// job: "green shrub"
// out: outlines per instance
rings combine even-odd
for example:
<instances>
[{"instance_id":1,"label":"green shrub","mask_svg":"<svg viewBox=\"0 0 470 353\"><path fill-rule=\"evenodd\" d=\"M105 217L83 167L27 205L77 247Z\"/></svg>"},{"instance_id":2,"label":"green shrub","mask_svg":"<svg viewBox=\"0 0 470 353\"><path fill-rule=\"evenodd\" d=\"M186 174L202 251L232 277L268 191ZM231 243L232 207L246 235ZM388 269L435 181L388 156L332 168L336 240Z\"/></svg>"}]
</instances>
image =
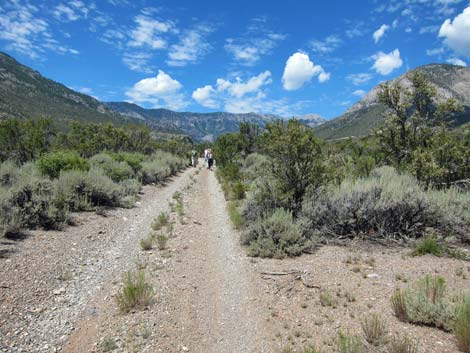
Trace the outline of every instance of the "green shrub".
<instances>
[{"instance_id":1,"label":"green shrub","mask_svg":"<svg viewBox=\"0 0 470 353\"><path fill-rule=\"evenodd\" d=\"M154 292L153 288L146 282L144 274L142 271L135 273L129 271L125 274L124 279L123 288L117 294L115 298L117 303L119 307L122 312L128 312L133 308L137 306L147 306L150 302Z\"/></svg>"},{"instance_id":2,"label":"green shrub","mask_svg":"<svg viewBox=\"0 0 470 353\"><path fill-rule=\"evenodd\" d=\"M20 172L18 166L12 161L6 161L1 164L0 165L0 186L8 187L13 185L16 181L17 182L20 176Z\"/></svg>"},{"instance_id":3,"label":"green shrub","mask_svg":"<svg viewBox=\"0 0 470 353\"><path fill-rule=\"evenodd\" d=\"M43 179L33 176L29 178L23 178L8 190L4 189L0 189L0 227L3 234L23 228L34 229L40 227L46 229L59 229L64 223L67 216L67 208L59 207L54 203L55 193L54 183L47 179Z\"/></svg>"},{"instance_id":4,"label":"green shrub","mask_svg":"<svg viewBox=\"0 0 470 353\"><path fill-rule=\"evenodd\" d=\"M52 178L56 178L60 176L61 171L76 170L85 171L89 169L89 165L86 159L80 157L77 152L69 151L58 151L56 152L51 152L43 156L36 161L37 166L42 175L46 175Z\"/></svg>"},{"instance_id":5,"label":"green shrub","mask_svg":"<svg viewBox=\"0 0 470 353\"><path fill-rule=\"evenodd\" d=\"M464 297L461 303L457 306L456 311L455 322L453 326L453 333L457 340L459 347L461 351L466 353L470 353L470 295L468 294L464 296Z\"/></svg>"},{"instance_id":6,"label":"green shrub","mask_svg":"<svg viewBox=\"0 0 470 353\"><path fill-rule=\"evenodd\" d=\"M89 158L90 164L92 168L101 168L107 176L111 178L113 181L118 182L128 179L134 178L134 171L127 163L123 161L119 162L114 159L109 155L102 153Z\"/></svg>"},{"instance_id":7,"label":"green shrub","mask_svg":"<svg viewBox=\"0 0 470 353\"><path fill-rule=\"evenodd\" d=\"M231 184L231 199L234 200L240 200L244 198L245 196L245 186L242 182L238 181L237 181Z\"/></svg>"},{"instance_id":8,"label":"green shrub","mask_svg":"<svg viewBox=\"0 0 470 353\"><path fill-rule=\"evenodd\" d=\"M436 212L439 216L439 220L440 228L449 233L456 236L461 240L470 244L470 192L464 192L456 188L452 187L444 190L430 190L427 194Z\"/></svg>"},{"instance_id":9,"label":"green shrub","mask_svg":"<svg viewBox=\"0 0 470 353\"><path fill-rule=\"evenodd\" d=\"M282 258L286 256L298 256L305 250L310 247L311 243L303 237L301 229L299 225L295 223L291 213L283 209L276 209L273 214L262 219L249 226L242 236L242 244L249 245L249 252L250 256L271 257Z\"/></svg>"},{"instance_id":10,"label":"green shrub","mask_svg":"<svg viewBox=\"0 0 470 353\"><path fill-rule=\"evenodd\" d=\"M161 160L155 160L157 161L142 162L142 168L141 172L142 176L142 184L156 184L161 183L167 178L171 175L171 170L169 166L165 162Z\"/></svg>"},{"instance_id":11,"label":"green shrub","mask_svg":"<svg viewBox=\"0 0 470 353\"><path fill-rule=\"evenodd\" d=\"M337 343L338 351L341 353L359 353L363 352L364 347L360 337L355 335L353 335L340 331L338 332Z\"/></svg>"},{"instance_id":12,"label":"green shrub","mask_svg":"<svg viewBox=\"0 0 470 353\"><path fill-rule=\"evenodd\" d=\"M410 336L406 335L402 336L395 335L391 340L388 346L388 352L391 353L418 353L418 341Z\"/></svg>"},{"instance_id":13,"label":"green shrub","mask_svg":"<svg viewBox=\"0 0 470 353\"><path fill-rule=\"evenodd\" d=\"M381 344L385 341L385 337L387 333L387 326L385 321L378 313L373 313L373 314L364 318L361 323L361 326L367 342L375 346L377 346Z\"/></svg>"},{"instance_id":14,"label":"green shrub","mask_svg":"<svg viewBox=\"0 0 470 353\"><path fill-rule=\"evenodd\" d=\"M112 157L117 161L121 162L125 162L131 167L134 172L134 174L137 174L142 168L142 163L145 159L145 155L139 153L119 152L120 153L116 153L112 154Z\"/></svg>"},{"instance_id":15,"label":"green shrub","mask_svg":"<svg viewBox=\"0 0 470 353\"><path fill-rule=\"evenodd\" d=\"M427 275L418 281L414 285L402 290L397 290L392 297L392 306L397 317L408 322L420 324L431 325L446 330L450 330L454 317L453 307L446 297L446 287L444 278L440 276L435 277Z\"/></svg>"},{"instance_id":16,"label":"green shrub","mask_svg":"<svg viewBox=\"0 0 470 353\"><path fill-rule=\"evenodd\" d=\"M347 179L338 186L331 185L307 197L304 203L302 218L302 223L311 231L319 231L322 235L330 237L343 236L349 236L353 237L360 234L379 236L389 238L397 238L420 237L427 227L439 227L441 218L439 213L429 200L426 194L413 177L404 174L400 175L391 167L383 167L373 171L370 177L355 180Z\"/></svg>"},{"instance_id":17,"label":"green shrub","mask_svg":"<svg viewBox=\"0 0 470 353\"><path fill-rule=\"evenodd\" d=\"M78 171L69 171L61 173L57 183L57 203L67 205L70 209L75 211L88 210L93 206L109 206L111 207L120 206L122 199L126 196L123 190L119 185L115 183L99 169L92 169L88 172Z\"/></svg>"}]
</instances>

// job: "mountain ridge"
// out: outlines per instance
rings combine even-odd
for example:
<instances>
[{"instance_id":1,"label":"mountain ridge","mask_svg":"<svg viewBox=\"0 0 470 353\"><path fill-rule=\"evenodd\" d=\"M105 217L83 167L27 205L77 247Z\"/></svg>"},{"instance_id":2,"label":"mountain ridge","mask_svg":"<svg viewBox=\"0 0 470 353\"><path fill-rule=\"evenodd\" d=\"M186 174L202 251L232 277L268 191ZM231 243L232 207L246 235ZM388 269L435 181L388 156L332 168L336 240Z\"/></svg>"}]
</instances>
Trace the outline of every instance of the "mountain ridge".
<instances>
[{"instance_id":1,"label":"mountain ridge","mask_svg":"<svg viewBox=\"0 0 470 353\"><path fill-rule=\"evenodd\" d=\"M380 84L373 88L360 100L354 104L343 114L326 122L322 125L314 129L315 134L320 137L326 139L336 139L350 137L358 137L368 135L376 128L383 124L383 114L386 110L386 107L378 101L378 93L380 89ZM438 64L434 63L421 66L407 72L393 79L385 82L390 83L398 83L404 87L412 87L408 77L417 70L423 71L428 77L432 85L436 87L437 91L437 100L441 101L448 98L455 98L462 104L464 109L463 113L455 115L455 122L457 126L470 121L470 68L448 64Z\"/></svg>"}]
</instances>

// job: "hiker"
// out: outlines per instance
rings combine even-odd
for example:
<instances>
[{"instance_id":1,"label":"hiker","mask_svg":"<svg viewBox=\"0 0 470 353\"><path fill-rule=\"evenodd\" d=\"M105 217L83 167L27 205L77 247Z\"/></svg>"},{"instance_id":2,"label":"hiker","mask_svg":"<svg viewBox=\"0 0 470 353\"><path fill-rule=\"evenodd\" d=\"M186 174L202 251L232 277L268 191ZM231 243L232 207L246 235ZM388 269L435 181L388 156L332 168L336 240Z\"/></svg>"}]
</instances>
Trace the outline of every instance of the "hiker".
<instances>
[{"instance_id":1,"label":"hiker","mask_svg":"<svg viewBox=\"0 0 470 353\"><path fill-rule=\"evenodd\" d=\"M214 161L212 151L213 150L209 149L208 158L208 169L211 170L212 170L212 168Z\"/></svg>"},{"instance_id":2,"label":"hiker","mask_svg":"<svg viewBox=\"0 0 470 353\"><path fill-rule=\"evenodd\" d=\"M197 151L193 149L191 152L191 164L193 167L197 167L198 161Z\"/></svg>"},{"instance_id":3,"label":"hiker","mask_svg":"<svg viewBox=\"0 0 470 353\"><path fill-rule=\"evenodd\" d=\"M208 168L209 168L208 159L209 149L205 149L204 152L204 157L205 167Z\"/></svg>"}]
</instances>

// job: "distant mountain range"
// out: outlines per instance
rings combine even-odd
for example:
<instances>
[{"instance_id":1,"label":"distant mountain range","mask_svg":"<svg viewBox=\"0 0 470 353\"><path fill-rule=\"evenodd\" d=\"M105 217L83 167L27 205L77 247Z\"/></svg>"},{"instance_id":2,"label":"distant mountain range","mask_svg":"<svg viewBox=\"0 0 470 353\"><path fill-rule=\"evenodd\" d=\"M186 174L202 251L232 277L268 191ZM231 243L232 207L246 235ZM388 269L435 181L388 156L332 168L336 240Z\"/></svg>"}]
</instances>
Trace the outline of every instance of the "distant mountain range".
<instances>
[{"instance_id":1,"label":"distant mountain range","mask_svg":"<svg viewBox=\"0 0 470 353\"><path fill-rule=\"evenodd\" d=\"M159 129L176 132L182 132L197 140L206 140L211 141L217 136L225 133L238 131L240 122L247 122L264 127L267 122L282 118L272 115L264 115L252 113L241 114L237 114L221 112L208 113L176 112L165 109L145 109L135 104L123 102L106 102L108 108L127 117L144 121L150 126Z\"/></svg>"},{"instance_id":2,"label":"distant mountain range","mask_svg":"<svg viewBox=\"0 0 470 353\"><path fill-rule=\"evenodd\" d=\"M240 122L247 122L264 127L268 122L283 118L273 115L265 115L253 113L237 114L221 112L207 113L177 112L165 109L145 109L135 104L123 102L101 102L90 96L75 91L61 84L44 77L38 72L19 63L7 54L0 52L0 118L11 117L34 119L41 117L51 117L60 128L66 128L70 121L75 120L90 122L110 122L117 125L136 124L146 124L159 133L184 134L196 140L212 140L220 134L238 131ZM295 117L302 123L313 128L316 135L326 139L334 139L353 136L364 136L383 123L382 115L386 108L378 102L377 94L380 87L376 86L357 103L352 106L342 115L329 121L315 114L311 114ZM455 97L464 107L464 112L456 117L456 125L470 121L470 68L444 64L433 64L417 68L426 72L432 83L437 87L439 98ZM410 85L408 78L411 71L392 81Z\"/></svg>"},{"instance_id":3,"label":"distant mountain range","mask_svg":"<svg viewBox=\"0 0 470 353\"><path fill-rule=\"evenodd\" d=\"M352 106L342 115L326 122L320 126L314 129L316 135L325 139L335 139L353 136L364 136L370 134L374 128L376 128L383 124L383 117L386 107L379 102L378 95L380 87L377 86L370 91L358 102ZM446 64L432 64L420 67L406 73L388 83L399 83L405 87L411 87L409 76L416 70L420 70L424 71L431 82L437 89L437 96L438 100L442 100L453 97L463 105L464 111L454 117L454 122L456 126L466 123L470 121L470 68Z\"/></svg>"}]
</instances>

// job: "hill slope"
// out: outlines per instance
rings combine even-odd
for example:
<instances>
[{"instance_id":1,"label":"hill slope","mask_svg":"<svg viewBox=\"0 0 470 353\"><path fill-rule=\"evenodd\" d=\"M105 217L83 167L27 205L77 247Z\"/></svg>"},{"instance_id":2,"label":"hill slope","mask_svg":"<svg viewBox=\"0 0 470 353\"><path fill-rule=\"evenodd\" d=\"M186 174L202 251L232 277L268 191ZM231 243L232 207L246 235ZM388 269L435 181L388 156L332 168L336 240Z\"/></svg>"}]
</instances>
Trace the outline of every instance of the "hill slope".
<instances>
[{"instance_id":1,"label":"hill slope","mask_svg":"<svg viewBox=\"0 0 470 353\"><path fill-rule=\"evenodd\" d=\"M92 122L110 122L120 124L128 123L136 120L121 116L108 109L105 105L94 98L87 95L76 92L61 84L44 77L38 72L17 62L15 59L4 53L0 52L0 118L11 117L34 119L42 117L50 117L61 127L65 126L70 119Z\"/></svg>"},{"instance_id":2,"label":"hill slope","mask_svg":"<svg viewBox=\"0 0 470 353\"><path fill-rule=\"evenodd\" d=\"M150 126L154 126L169 131L181 131L197 140L211 140L215 137L221 134L238 131L240 122L246 122L264 127L267 122L281 118L273 115L264 115L253 113L237 114L222 112L207 113L177 112L165 109L146 109L134 104L123 102L108 102L106 104L109 109L126 116L136 119L140 119L147 122Z\"/></svg>"},{"instance_id":3,"label":"hill slope","mask_svg":"<svg viewBox=\"0 0 470 353\"><path fill-rule=\"evenodd\" d=\"M353 136L364 136L371 133L373 129L379 126L383 123L382 113L387 109L378 100L379 86L376 86L358 102L352 106L342 115L325 123L319 127L315 128L315 134L320 137L327 139L334 139ZM464 106L464 112L455 117L455 122L457 126L470 121L470 68L459 66L444 64L430 64L410 71L399 77L389 82L398 82L405 86L409 86L410 82L408 79L409 75L416 70L421 70L425 72L433 85L437 88L437 93L438 99L446 99L452 97L458 100Z\"/></svg>"}]
</instances>

